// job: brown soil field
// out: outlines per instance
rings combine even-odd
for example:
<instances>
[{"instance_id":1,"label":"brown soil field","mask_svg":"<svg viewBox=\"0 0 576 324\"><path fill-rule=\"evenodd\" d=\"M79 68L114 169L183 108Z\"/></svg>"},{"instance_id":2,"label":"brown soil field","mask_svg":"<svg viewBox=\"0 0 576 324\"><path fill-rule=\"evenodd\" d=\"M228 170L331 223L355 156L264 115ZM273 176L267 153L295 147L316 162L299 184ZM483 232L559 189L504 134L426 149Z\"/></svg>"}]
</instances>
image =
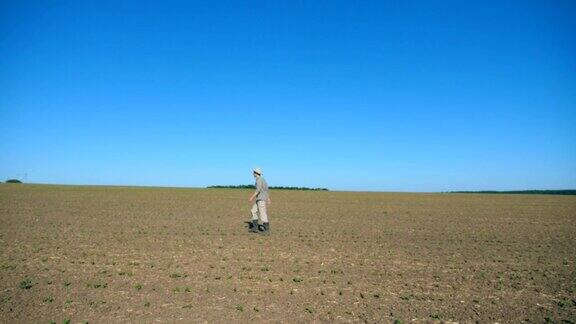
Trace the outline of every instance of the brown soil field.
<instances>
[{"instance_id":1,"label":"brown soil field","mask_svg":"<svg viewBox=\"0 0 576 324\"><path fill-rule=\"evenodd\" d=\"M524 322L573 323L576 318L576 196L439 194L271 191L273 202L269 209L272 232L270 236L249 233L243 223L249 219L249 191L228 189L194 189L1 184L0 189L0 322L55 323L158 322L384 322Z\"/></svg>"}]
</instances>

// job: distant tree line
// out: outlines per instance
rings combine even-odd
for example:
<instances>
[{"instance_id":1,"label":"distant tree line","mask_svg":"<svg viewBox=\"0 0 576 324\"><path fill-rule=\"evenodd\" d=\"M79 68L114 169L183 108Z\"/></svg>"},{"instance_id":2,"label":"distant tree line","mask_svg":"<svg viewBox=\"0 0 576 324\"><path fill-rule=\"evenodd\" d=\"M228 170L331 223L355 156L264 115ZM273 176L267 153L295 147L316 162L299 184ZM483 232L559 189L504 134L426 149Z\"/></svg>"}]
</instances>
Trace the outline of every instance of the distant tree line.
<instances>
[{"instance_id":1,"label":"distant tree line","mask_svg":"<svg viewBox=\"0 0 576 324\"><path fill-rule=\"evenodd\" d=\"M22 183L20 180L16 179L10 179L5 182L7 183Z\"/></svg>"},{"instance_id":2,"label":"distant tree line","mask_svg":"<svg viewBox=\"0 0 576 324\"><path fill-rule=\"evenodd\" d=\"M529 190L507 191L452 191L448 193L463 193L486 194L537 194L560 195L576 195L576 190L569 189L571 190Z\"/></svg>"},{"instance_id":3,"label":"distant tree line","mask_svg":"<svg viewBox=\"0 0 576 324\"><path fill-rule=\"evenodd\" d=\"M326 188L315 188L301 187L279 186L272 186L268 188L270 189L279 190L291 190L324 191L328 191L328 189ZM229 189L255 189L255 185L215 185L213 186L209 186L206 188L216 188L220 189L224 188Z\"/></svg>"}]
</instances>

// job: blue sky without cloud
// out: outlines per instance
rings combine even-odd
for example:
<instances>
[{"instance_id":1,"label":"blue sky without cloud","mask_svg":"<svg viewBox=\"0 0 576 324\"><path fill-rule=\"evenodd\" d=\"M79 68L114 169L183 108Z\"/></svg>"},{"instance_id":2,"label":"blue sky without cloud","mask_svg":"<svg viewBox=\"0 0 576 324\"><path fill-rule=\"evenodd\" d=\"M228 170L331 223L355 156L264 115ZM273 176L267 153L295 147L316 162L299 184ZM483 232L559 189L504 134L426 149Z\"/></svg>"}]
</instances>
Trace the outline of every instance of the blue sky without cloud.
<instances>
[{"instance_id":1,"label":"blue sky without cloud","mask_svg":"<svg viewBox=\"0 0 576 324\"><path fill-rule=\"evenodd\" d=\"M0 178L17 177L40 183L196 186L251 183L251 167L261 166L270 185L327 187L340 190L429 191L497 189L576 188L576 1L513 1L33 1L3 1L0 6Z\"/></svg>"}]
</instances>

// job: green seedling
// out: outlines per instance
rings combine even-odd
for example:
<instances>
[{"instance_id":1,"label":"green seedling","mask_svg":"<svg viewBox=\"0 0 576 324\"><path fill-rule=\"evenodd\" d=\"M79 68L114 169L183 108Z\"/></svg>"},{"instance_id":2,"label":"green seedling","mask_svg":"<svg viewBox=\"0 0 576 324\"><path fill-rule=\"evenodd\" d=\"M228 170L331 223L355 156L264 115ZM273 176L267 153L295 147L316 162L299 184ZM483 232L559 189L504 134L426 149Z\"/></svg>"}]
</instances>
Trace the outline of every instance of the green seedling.
<instances>
[{"instance_id":1,"label":"green seedling","mask_svg":"<svg viewBox=\"0 0 576 324\"><path fill-rule=\"evenodd\" d=\"M107 283L104 283L98 282L96 283L88 283L87 286L89 288L94 288L96 289L101 288L105 288L107 287Z\"/></svg>"},{"instance_id":2,"label":"green seedling","mask_svg":"<svg viewBox=\"0 0 576 324\"><path fill-rule=\"evenodd\" d=\"M33 283L32 282L30 279L24 279L26 280L22 280L19 285L20 289L25 289L27 290L32 288L33 287Z\"/></svg>"},{"instance_id":3,"label":"green seedling","mask_svg":"<svg viewBox=\"0 0 576 324\"><path fill-rule=\"evenodd\" d=\"M117 275L124 276L133 276L133 273L130 271L122 271L117 273L119 274Z\"/></svg>"}]
</instances>

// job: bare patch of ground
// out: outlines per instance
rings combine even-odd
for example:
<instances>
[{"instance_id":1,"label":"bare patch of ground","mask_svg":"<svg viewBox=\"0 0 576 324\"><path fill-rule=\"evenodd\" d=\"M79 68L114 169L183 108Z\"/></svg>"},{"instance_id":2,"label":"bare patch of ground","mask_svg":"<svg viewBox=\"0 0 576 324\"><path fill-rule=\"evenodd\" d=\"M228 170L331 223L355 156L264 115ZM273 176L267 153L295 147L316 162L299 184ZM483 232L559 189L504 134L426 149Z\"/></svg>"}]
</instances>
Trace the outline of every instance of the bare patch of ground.
<instances>
[{"instance_id":1,"label":"bare patch of ground","mask_svg":"<svg viewBox=\"0 0 576 324\"><path fill-rule=\"evenodd\" d=\"M192 321L367 322L419 321L544 322L576 322L576 196L367 193L272 191L273 204L270 208L272 235L266 236L248 233L243 222L249 219L248 190L51 186L1 184L0 189L0 322L7 322L115 322Z\"/></svg>"}]
</instances>

